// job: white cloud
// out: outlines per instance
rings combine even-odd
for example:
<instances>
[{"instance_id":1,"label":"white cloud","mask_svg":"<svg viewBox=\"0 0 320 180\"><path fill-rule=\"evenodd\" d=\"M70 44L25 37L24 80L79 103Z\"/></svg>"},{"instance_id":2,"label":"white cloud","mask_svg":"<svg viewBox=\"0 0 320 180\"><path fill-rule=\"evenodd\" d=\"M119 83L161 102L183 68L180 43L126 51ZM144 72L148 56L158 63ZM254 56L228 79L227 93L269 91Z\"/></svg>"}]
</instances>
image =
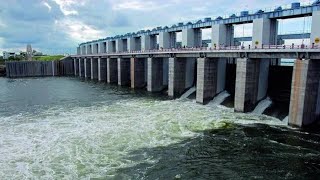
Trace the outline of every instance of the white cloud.
<instances>
[{"instance_id":1,"label":"white cloud","mask_svg":"<svg viewBox=\"0 0 320 180\"><path fill-rule=\"evenodd\" d=\"M52 8L47 2L43 2L43 5L47 7L49 12L50 12Z\"/></svg>"},{"instance_id":2,"label":"white cloud","mask_svg":"<svg viewBox=\"0 0 320 180\"><path fill-rule=\"evenodd\" d=\"M61 20L57 20L55 21L56 29L60 31L62 30L63 31L72 39L77 42L81 42L88 41L95 39L100 39L98 38L106 37L106 32L103 32L103 31L90 26L80 21L73 20L69 19L65 19Z\"/></svg>"},{"instance_id":3,"label":"white cloud","mask_svg":"<svg viewBox=\"0 0 320 180\"><path fill-rule=\"evenodd\" d=\"M60 8L64 15L68 16L69 15L78 15L78 11L77 11L73 9L72 10L72 6L79 4L84 5L85 3L85 1L81 0L53 0L54 2L58 4Z\"/></svg>"},{"instance_id":4,"label":"white cloud","mask_svg":"<svg viewBox=\"0 0 320 180\"><path fill-rule=\"evenodd\" d=\"M130 1L124 0L126 1L118 1L115 3L114 4L112 8L114 10L129 10L146 11L150 11L159 8L164 7L164 5L161 5L151 1L144 1L136 0Z\"/></svg>"}]
</instances>

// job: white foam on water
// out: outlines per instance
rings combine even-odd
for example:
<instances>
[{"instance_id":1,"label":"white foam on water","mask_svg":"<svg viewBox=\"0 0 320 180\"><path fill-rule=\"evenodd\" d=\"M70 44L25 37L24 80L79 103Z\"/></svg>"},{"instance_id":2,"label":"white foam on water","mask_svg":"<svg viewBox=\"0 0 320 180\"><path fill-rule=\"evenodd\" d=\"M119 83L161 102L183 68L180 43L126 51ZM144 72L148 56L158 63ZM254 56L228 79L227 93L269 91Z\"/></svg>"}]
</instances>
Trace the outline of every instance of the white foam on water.
<instances>
[{"instance_id":1,"label":"white foam on water","mask_svg":"<svg viewBox=\"0 0 320 180\"><path fill-rule=\"evenodd\" d=\"M199 105L190 100L182 102L177 100L160 101L141 99L122 100L112 103L104 103L87 107L53 107L38 114L23 114L7 117L0 117L0 179L62 179L81 179L113 177L119 168L130 167L142 162L154 164L158 161L152 157L146 157L133 161L129 152L143 148L149 148L163 146L182 141L184 139L201 135L200 131L217 128L225 128L227 122L247 124L253 123L282 124L279 120L269 117L264 117L262 122L260 115L233 113L233 109Z\"/></svg>"},{"instance_id":2,"label":"white foam on water","mask_svg":"<svg viewBox=\"0 0 320 180\"><path fill-rule=\"evenodd\" d=\"M224 91L220 93L211 101L210 102L209 104L218 105L219 105L225 101L225 99L229 97L231 95L226 91Z\"/></svg>"},{"instance_id":3,"label":"white foam on water","mask_svg":"<svg viewBox=\"0 0 320 180\"><path fill-rule=\"evenodd\" d=\"M195 86L191 88L180 97L180 99L186 99L192 94L195 92L196 92L196 87Z\"/></svg>"},{"instance_id":4,"label":"white foam on water","mask_svg":"<svg viewBox=\"0 0 320 180\"><path fill-rule=\"evenodd\" d=\"M257 106L255 108L252 113L254 114L261 115L267 108L271 106L272 102L272 101L268 96L267 98L259 102Z\"/></svg>"}]
</instances>

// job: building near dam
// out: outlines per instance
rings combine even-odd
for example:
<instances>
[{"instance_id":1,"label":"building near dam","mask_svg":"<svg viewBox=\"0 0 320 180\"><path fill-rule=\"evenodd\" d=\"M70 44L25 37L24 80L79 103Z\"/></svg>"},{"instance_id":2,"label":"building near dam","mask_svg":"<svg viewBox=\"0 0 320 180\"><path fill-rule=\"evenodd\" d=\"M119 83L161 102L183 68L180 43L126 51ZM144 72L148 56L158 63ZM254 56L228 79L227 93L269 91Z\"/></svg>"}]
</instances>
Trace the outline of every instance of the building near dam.
<instances>
[{"instance_id":1,"label":"building near dam","mask_svg":"<svg viewBox=\"0 0 320 180\"><path fill-rule=\"evenodd\" d=\"M313 3L305 5L298 3L293 3L289 6L281 7L267 11L260 10L256 12L243 11L239 14L234 14L228 17L206 18L195 22L179 23L171 26L159 27L149 30L142 30L137 32L81 43L77 48L77 54L60 61L60 75L73 75L88 79L96 80L136 88L144 88L150 92L157 92L166 91L171 98L179 97L190 89L195 91L197 103L205 104L223 93L227 92L234 103L233 105L236 112L251 112L262 102L268 98L272 100L275 108L281 107L288 117L289 124L300 127L318 124L320 117L320 0ZM310 32L279 34L279 21L290 19L310 17L311 25ZM235 26L252 23L252 37L235 37ZM309 39L304 43L294 43L287 45L282 42L292 39ZM281 59L294 59L294 67L281 65ZM203 39L203 29L211 29L211 39ZM177 42L177 34L181 34L182 38L181 42ZM204 44L210 44L209 48Z\"/></svg>"}]
</instances>

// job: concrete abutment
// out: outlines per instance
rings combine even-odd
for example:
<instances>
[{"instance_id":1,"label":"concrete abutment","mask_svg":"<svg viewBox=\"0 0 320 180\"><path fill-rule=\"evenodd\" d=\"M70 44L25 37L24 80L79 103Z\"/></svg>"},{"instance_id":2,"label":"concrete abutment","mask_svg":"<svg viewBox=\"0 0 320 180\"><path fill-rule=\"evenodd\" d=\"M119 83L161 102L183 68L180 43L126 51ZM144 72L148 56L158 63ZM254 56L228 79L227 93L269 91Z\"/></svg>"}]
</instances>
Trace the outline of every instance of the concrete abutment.
<instances>
[{"instance_id":1,"label":"concrete abutment","mask_svg":"<svg viewBox=\"0 0 320 180\"><path fill-rule=\"evenodd\" d=\"M91 58L91 63L90 61L91 65L90 65L91 67L91 79L94 80L98 80L98 59L96 58Z\"/></svg>"},{"instance_id":2,"label":"concrete abutment","mask_svg":"<svg viewBox=\"0 0 320 180\"><path fill-rule=\"evenodd\" d=\"M117 59L115 58L107 58L107 82L110 84L114 83L118 83L118 70Z\"/></svg>"},{"instance_id":3,"label":"concrete abutment","mask_svg":"<svg viewBox=\"0 0 320 180\"><path fill-rule=\"evenodd\" d=\"M98 81L105 82L107 81L107 59L105 58L98 58Z\"/></svg>"},{"instance_id":4,"label":"concrete abutment","mask_svg":"<svg viewBox=\"0 0 320 180\"><path fill-rule=\"evenodd\" d=\"M205 104L206 103L210 100L211 100L218 94L224 90L225 90L226 76L226 69L227 59L223 58L198 58L197 61L198 61L197 66L197 82L196 99L197 103Z\"/></svg>"},{"instance_id":5,"label":"concrete abutment","mask_svg":"<svg viewBox=\"0 0 320 180\"><path fill-rule=\"evenodd\" d=\"M293 73L291 95L290 101L289 120L290 125L302 127L309 126L317 122L319 122L320 112L320 61L316 60L296 60L295 63Z\"/></svg>"},{"instance_id":6,"label":"concrete abutment","mask_svg":"<svg viewBox=\"0 0 320 180\"><path fill-rule=\"evenodd\" d=\"M147 90L150 92L159 92L165 89L168 85L168 58L148 58L147 63Z\"/></svg>"},{"instance_id":7,"label":"concrete abutment","mask_svg":"<svg viewBox=\"0 0 320 180\"><path fill-rule=\"evenodd\" d=\"M130 61L130 68L131 74L130 72L131 84L131 88L144 88L146 85L147 84L146 79L147 73L146 69L147 65L147 59L145 58L131 58Z\"/></svg>"},{"instance_id":8,"label":"concrete abutment","mask_svg":"<svg viewBox=\"0 0 320 180\"><path fill-rule=\"evenodd\" d=\"M174 98L180 96L184 92L193 86L196 85L196 76L195 78L196 70L196 62L195 58L169 58L169 77L168 90L168 94L169 96Z\"/></svg>"},{"instance_id":9,"label":"concrete abutment","mask_svg":"<svg viewBox=\"0 0 320 180\"><path fill-rule=\"evenodd\" d=\"M267 93L268 85L268 76L269 70L270 60L266 59L258 59L239 58L237 61L236 79L235 98L235 112L249 112L253 110L259 101L266 97Z\"/></svg>"},{"instance_id":10,"label":"concrete abutment","mask_svg":"<svg viewBox=\"0 0 320 180\"><path fill-rule=\"evenodd\" d=\"M117 60L118 76L118 85L121 86L129 86L130 84L130 66L130 58L118 58Z\"/></svg>"}]
</instances>

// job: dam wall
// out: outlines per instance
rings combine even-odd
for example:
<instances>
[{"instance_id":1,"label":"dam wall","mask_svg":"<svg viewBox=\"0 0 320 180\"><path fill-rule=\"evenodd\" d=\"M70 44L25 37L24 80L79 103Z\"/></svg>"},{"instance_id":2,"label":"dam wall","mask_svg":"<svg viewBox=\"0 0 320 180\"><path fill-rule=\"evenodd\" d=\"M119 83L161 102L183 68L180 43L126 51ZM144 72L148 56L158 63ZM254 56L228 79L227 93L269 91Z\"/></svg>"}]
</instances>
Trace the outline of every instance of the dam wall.
<instances>
[{"instance_id":1,"label":"dam wall","mask_svg":"<svg viewBox=\"0 0 320 180\"><path fill-rule=\"evenodd\" d=\"M59 62L57 61L7 61L6 63L5 61L6 67L6 76L9 78L13 78L32 77L53 76L55 76L59 75Z\"/></svg>"}]
</instances>

